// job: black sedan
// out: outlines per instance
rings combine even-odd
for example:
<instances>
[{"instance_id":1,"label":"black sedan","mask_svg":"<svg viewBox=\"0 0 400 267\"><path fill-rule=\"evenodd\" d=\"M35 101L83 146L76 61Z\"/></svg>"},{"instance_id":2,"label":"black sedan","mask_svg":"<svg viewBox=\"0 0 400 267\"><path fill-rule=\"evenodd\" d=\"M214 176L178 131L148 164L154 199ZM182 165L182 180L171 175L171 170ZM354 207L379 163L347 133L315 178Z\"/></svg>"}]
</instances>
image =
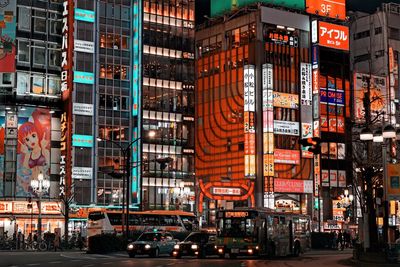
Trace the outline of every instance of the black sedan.
<instances>
[{"instance_id":1,"label":"black sedan","mask_svg":"<svg viewBox=\"0 0 400 267\"><path fill-rule=\"evenodd\" d=\"M216 255L215 244L216 238L215 234L210 233L206 232L194 232L188 235L184 241L179 243L175 245L172 254L175 258L179 258L183 256L195 256L199 258L203 258L209 255Z\"/></svg>"}]
</instances>

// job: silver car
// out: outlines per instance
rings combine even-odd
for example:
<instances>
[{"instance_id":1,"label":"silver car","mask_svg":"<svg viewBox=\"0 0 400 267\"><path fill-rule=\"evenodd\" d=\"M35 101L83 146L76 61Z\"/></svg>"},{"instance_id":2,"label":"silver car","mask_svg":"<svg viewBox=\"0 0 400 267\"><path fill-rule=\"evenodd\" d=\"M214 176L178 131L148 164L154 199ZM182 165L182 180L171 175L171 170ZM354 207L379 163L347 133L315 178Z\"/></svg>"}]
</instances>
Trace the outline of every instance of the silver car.
<instances>
[{"instance_id":1,"label":"silver car","mask_svg":"<svg viewBox=\"0 0 400 267\"><path fill-rule=\"evenodd\" d=\"M140 235L136 241L128 244L127 249L128 254L131 258L137 255L148 255L151 257L157 257L162 254L171 255L175 244L177 244L177 240L174 240L172 234L168 232L145 232Z\"/></svg>"}]
</instances>

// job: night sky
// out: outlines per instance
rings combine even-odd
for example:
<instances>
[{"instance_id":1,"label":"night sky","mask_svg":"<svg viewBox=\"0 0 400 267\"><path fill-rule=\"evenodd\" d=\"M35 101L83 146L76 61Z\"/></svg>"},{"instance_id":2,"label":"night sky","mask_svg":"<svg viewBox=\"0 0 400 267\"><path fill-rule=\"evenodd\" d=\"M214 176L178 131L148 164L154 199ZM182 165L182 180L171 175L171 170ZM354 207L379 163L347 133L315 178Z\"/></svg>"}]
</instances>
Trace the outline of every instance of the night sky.
<instances>
[{"instance_id":1,"label":"night sky","mask_svg":"<svg viewBox=\"0 0 400 267\"><path fill-rule=\"evenodd\" d=\"M347 10L357 11L361 11L365 12L372 13L376 10L377 7L381 5L381 3L388 2L400 3L400 0L347 0ZM204 15L209 15L210 9L210 0L195 0L196 2L196 22L197 24L201 23L205 20ZM219 1L231 1L229 0L216 0Z\"/></svg>"}]
</instances>

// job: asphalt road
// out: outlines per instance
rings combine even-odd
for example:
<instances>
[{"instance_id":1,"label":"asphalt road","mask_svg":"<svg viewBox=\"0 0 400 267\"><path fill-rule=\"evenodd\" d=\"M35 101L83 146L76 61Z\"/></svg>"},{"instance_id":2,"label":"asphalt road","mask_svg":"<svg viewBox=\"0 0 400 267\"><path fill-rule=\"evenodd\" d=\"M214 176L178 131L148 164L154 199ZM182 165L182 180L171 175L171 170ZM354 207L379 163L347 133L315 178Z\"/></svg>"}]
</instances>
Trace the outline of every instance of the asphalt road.
<instances>
[{"instance_id":1,"label":"asphalt road","mask_svg":"<svg viewBox=\"0 0 400 267\"><path fill-rule=\"evenodd\" d=\"M234 267L256 267L260 266L287 267L323 267L348 266L348 259L351 258L351 251L343 252L310 252L297 258L283 258L270 260L249 258L226 259L212 258L203 259L189 258L176 259L166 256L154 259L146 257L129 258L124 252L104 255L94 254L87 254L83 252L70 251L56 252L8 252L2 251L0 254L0 267L31 267L42 266L59 267L63 266L80 267L96 267L119 266L159 267L198 267L202 266L211 267L221 267L225 266Z\"/></svg>"}]
</instances>

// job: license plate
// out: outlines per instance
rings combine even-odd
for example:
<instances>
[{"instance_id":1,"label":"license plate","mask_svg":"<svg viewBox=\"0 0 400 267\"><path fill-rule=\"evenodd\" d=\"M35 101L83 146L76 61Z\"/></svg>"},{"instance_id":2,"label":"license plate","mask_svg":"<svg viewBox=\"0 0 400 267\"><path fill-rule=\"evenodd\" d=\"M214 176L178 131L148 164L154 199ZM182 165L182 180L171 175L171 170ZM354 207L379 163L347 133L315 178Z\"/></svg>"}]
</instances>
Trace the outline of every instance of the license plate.
<instances>
[{"instance_id":1,"label":"license plate","mask_svg":"<svg viewBox=\"0 0 400 267\"><path fill-rule=\"evenodd\" d=\"M231 253L239 253L239 249L231 249Z\"/></svg>"}]
</instances>

